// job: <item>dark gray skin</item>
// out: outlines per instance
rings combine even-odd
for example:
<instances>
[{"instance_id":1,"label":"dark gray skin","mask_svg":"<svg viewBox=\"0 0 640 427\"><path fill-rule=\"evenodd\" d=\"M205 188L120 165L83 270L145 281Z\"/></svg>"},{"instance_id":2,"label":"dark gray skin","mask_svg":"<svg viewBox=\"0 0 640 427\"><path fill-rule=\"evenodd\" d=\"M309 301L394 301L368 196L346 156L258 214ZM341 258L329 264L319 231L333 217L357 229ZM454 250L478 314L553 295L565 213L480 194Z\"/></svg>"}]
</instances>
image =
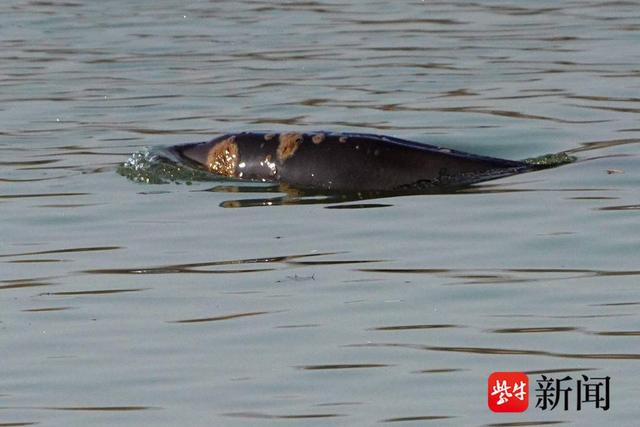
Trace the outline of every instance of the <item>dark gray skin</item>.
<instances>
[{"instance_id":1,"label":"dark gray skin","mask_svg":"<svg viewBox=\"0 0 640 427\"><path fill-rule=\"evenodd\" d=\"M207 142L171 146L170 151L186 162L214 173L229 177L266 182L278 182L297 189L336 192L405 192L436 191L443 188L457 187L537 169L533 166L521 162L476 155L391 137L371 134L318 132L308 133L281 133L244 132L224 135Z\"/></svg>"}]
</instances>

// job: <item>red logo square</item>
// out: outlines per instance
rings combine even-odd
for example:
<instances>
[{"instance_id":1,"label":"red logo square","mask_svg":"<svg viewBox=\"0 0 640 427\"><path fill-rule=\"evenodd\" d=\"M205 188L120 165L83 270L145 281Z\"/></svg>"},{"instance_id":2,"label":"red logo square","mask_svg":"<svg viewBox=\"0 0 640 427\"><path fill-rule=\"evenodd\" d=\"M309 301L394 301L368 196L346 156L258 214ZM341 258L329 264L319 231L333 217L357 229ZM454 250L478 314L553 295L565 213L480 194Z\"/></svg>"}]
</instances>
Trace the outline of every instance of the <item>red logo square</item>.
<instances>
[{"instance_id":1,"label":"red logo square","mask_svg":"<svg viewBox=\"0 0 640 427\"><path fill-rule=\"evenodd\" d=\"M528 407L529 396L528 393L528 379L527 375L521 372L493 372L488 379L488 405L492 412L524 412Z\"/></svg>"}]
</instances>

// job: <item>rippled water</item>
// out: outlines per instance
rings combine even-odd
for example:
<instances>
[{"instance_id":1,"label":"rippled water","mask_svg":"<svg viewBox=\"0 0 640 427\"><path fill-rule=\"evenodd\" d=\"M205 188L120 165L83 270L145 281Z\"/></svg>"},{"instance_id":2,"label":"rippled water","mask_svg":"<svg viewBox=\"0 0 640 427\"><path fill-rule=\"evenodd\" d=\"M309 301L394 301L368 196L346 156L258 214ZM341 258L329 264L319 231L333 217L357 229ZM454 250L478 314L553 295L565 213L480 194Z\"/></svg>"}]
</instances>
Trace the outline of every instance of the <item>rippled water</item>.
<instances>
[{"instance_id":1,"label":"rippled water","mask_svg":"<svg viewBox=\"0 0 640 427\"><path fill-rule=\"evenodd\" d=\"M368 425L388 422L411 425L521 425L554 423L634 425L637 418L640 295L638 291L640 108L640 3L633 1L450 2L324 1L284 2L59 2L10 0L0 4L0 425ZM498 180L450 194L300 204L274 187L251 188L218 181L159 185L133 183L116 174L117 166L145 147L203 140L228 131L259 129L377 132L476 153L516 159L569 150L579 161L562 167ZM583 374L611 377L611 410L543 411L532 407L523 414L493 414L486 407L487 375L497 370L577 376Z\"/></svg>"}]
</instances>

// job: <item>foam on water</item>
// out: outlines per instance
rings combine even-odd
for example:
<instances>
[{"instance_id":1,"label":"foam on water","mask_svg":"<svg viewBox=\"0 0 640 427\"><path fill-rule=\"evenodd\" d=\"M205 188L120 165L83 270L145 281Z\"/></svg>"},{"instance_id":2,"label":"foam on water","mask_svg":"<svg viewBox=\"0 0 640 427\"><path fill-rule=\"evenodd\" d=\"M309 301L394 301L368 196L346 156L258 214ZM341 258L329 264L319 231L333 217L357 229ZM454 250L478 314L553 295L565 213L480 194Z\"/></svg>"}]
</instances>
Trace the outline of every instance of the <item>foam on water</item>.
<instances>
[{"instance_id":1,"label":"foam on water","mask_svg":"<svg viewBox=\"0 0 640 427\"><path fill-rule=\"evenodd\" d=\"M576 161L576 157L572 156L564 152L547 154L532 158L524 159L523 162L529 165L536 166L544 168L550 168L572 163Z\"/></svg>"},{"instance_id":2,"label":"foam on water","mask_svg":"<svg viewBox=\"0 0 640 427\"><path fill-rule=\"evenodd\" d=\"M183 164L170 151L163 147L152 147L133 153L129 159L118 167L117 172L121 175L134 182L145 184L152 184L183 183L189 185L194 181L217 181L221 179L217 176L204 171L198 170Z\"/></svg>"}]
</instances>

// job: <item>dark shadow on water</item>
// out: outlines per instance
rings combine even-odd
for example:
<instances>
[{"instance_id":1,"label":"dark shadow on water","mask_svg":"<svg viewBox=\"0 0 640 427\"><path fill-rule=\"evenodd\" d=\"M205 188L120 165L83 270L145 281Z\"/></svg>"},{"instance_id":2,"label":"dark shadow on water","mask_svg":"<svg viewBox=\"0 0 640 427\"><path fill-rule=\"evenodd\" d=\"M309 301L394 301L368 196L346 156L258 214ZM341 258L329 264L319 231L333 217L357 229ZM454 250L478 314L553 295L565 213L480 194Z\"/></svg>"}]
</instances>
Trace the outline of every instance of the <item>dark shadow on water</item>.
<instances>
[{"instance_id":1,"label":"dark shadow on water","mask_svg":"<svg viewBox=\"0 0 640 427\"><path fill-rule=\"evenodd\" d=\"M454 282L445 283L445 285L476 285L499 284L527 283L543 281L560 281L570 279L579 279L597 277L635 276L640 275L640 270L619 270L573 269L552 268L504 269L481 268L477 269L459 269L427 268L415 267L417 268L359 268L357 271L376 274L397 274L420 275L438 276L455 279Z\"/></svg>"},{"instance_id":2,"label":"dark shadow on water","mask_svg":"<svg viewBox=\"0 0 640 427\"><path fill-rule=\"evenodd\" d=\"M596 208L596 210L605 211L636 211L640 210L640 204L636 205L627 205L613 206L609 206L598 208Z\"/></svg>"},{"instance_id":3,"label":"dark shadow on water","mask_svg":"<svg viewBox=\"0 0 640 427\"><path fill-rule=\"evenodd\" d=\"M468 369L454 368L437 368L433 369L425 369L417 371L412 372L412 373L417 374L442 374L458 372L463 372L468 371Z\"/></svg>"},{"instance_id":4,"label":"dark shadow on water","mask_svg":"<svg viewBox=\"0 0 640 427\"><path fill-rule=\"evenodd\" d=\"M457 328L461 327L460 325L450 324L418 324L416 325L404 325L384 326L371 328L368 330L383 331L390 331L413 330L421 330L436 329L453 328Z\"/></svg>"},{"instance_id":5,"label":"dark shadow on water","mask_svg":"<svg viewBox=\"0 0 640 427\"><path fill-rule=\"evenodd\" d=\"M485 427L531 427L540 426L551 425L566 424L571 422L569 421L563 421L557 420L559 421L528 421L514 422L498 423L486 424Z\"/></svg>"},{"instance_id":6,"label":"dark shadow on water","mask_svg":"<svg viewBox=\"0 0 640 427\"><path fill-rule=\"evenodd\" d=\"M270 414L258 412L230 412L221 414L221 415L229 417L243 418L252 419L277 419L288 420L305 419L328 418L340 417L345 416L344 414L332 413L319 413L297 414Z\"/></svg>"},{"instance_id":7,"label":"dark shadow on water","mask_svg":"<svg viewBox=\"0 0 640 427\"><path fill-rule=\"evenodd\" d=\"M0 423L0 427L18 427L34 425L39 424L38 422L12 422L10 423Z\"/></svg>"},{"instance_id":8,"label":"dark shadow on water","mask_svg":"<svg viewBox=\"0 0 640 427\"><path fill-rule=\"evenodd\" d=\"M524 371L525 374L530 375L550 374L561 373L581 372L586 371L591 371L599 369L597 368L592 368L586 367L588 368L553 368L549 369L537 370Z\"/></svg>"},{"instance_id":9,"label":"dark shadow on water","mask_svg":"<svg viewBox=\"0 0 640 427\"><path fill-rule=\"evenodd\" d=\"M461 195L469 192L480 193L535 191L541 190L524 190L503 188L497 189L493 187L475 186L434 188L427 190L388 192L369 192L347 193L293 189L284 184L263 186L258 186L254 184L248 184L244 185L239 183L235 185L221 185L212 187L206 190L198 190L216 193L253 194L270 194L266 197L252 198L237 198L223 201L218 206L228 208L267 207L291 205L326 205L325 209L362 209L383 208L395 206L389 201L396 197L442 195ZM385 198L386 203L374 202L366 202Z\"/></svg>"},{"instance_id":10,"label":"dark shadow on water","mask_svg":"<svg viewBox=\"0 0 640 427\"><path fill-rule=\"evenodd\" d=\"M197 318L169 321L166 323L182 323L180 324L195 323L212 322L219 321L228 320L247 317L259 316L260 315L273 313L275 312L263 311L255 311L257 312L237 313L231 314L212 317L202 318Z\"/></svg>"},{"instance_id":11,"label":"dark shadow on water","mask_svg":"<svg viewBox=\"0 0 640 427\"><path fill-rule=\"evenodd\" d=\"M640 143L640 139L636 138L625 138L621 139L615 139L595 141L586 142L580 143L580 147L567 151L571 154L580 152L596 150L615 147L625 145L636 144Z\"/></svg>"},{"instance_id":12,"label":"dark shadow on water","mask_svg":"<svg viewBox=\"0 0 640 427\"><path fill-rule=\"evenodd\" d=\"M393 365L384 364L362 363L351 363L349 364L336 364L314 365L309 365L299 366L296 368L303 370L309 370L313 371L320 370L341 370L358 369L379 368L388 367Z\"/></svg>"},{"instance_id":13,"label":"dark shadow on water","mask_svg":"<svg viewBox=\"0 0 640 427\"><path fill-rule=\"evenodd\" d=\"M26 194L8 194L4 195L4 194L0 195L0 200L9 199L24 199L33 198L56 197L62 197L81 196L85 196L91 193L71 192L69 193L48 193Z\"/></svg>"},{"instance_id":14,"label":"dark shadow on water","mask_svg":"<svg viewBox=\"0 0 640 427\"><path fill-rule=\"evenodd\" d=\"M125 412L161 409L161 407L124 405L122 406L41 406L43 407L37 406L4 407L0 407L0 409L18 409L41 410L66 411L79 411L102 412ZM23 424L19 423L17 424L0 424L0 426L9 425L28 425L34 423Z\"/></svg>"},{"instance_id":15,"label":"dark shadow on water","mask_svg":"<svg viewBox=\"0 0 640 427\"><path fill-rule=\"evenodd\" d=\"M63 311L68 310L73 308L71 307L66 306L64 307L47 307L28 309L24 309L20 311L24 312L35 313L48 312Z\"/></svg>"},{"instance_id":16,"label":"dark shadow on water","mask_svg":"<svg viewBox=\"0 0 640 427\"><path fill-rule=\"evenodd\" d=\"M293 189L283 184L274 185L272 184L260 186L253 184L243 184L239 183L235 185L218 185L203 191L216 193L253 194L266 194L270 196L255 198L240 198L223 201L219 206L225 208L265 207L291 205L315 205L320 204L325 205L329 209L359 209L389 207L394 205L379 203L363 203L345 204L351 202L357 202L395 196L400 194L386 193L353 193L349 194L313 191ZM401 195L408 195L411 193L405 193Z\"/></svg>"},{"instance_id":17,"label":"dark shadow on water","mask_svg":"<svg viewBox=\"0 0 640 427\"><path fill-rule=\"evenodd\" d=\"M53 292L41 293L40 296L84 296L107 295L123 293L138 292L147 290L149 288L128 288L126 289L102 289L86 291L69 291Z\"/></svg>"},{"instance_id":18,"label":"dark shadow on water","mask_svg":"<svg viewBox=\"0 0 640 427\"><path fill-rule=\"evenodd\" d=\"M514 349L500 348L478 347L452 346L439 346L419 344L401 343L366 343L364 344L353 344L347 345L344 347L367 347L398 348L440 352L463 353L471 354L500 355L516 356L519 355L525 356L544 357L577 359L610 360L640 360L640 354L636 353L568 353L538 350L528 349Z\"/></svg>"},{"instance_id":19,"label":"dark shadow on water","mask_svg":"<svg viewBox=\"0 0 640 427\"><path fill-rule=\"evenodd\" d=\"M0 257L15 257L22 256L58 254L66 253L87 252L104 251L117 250L122 248L119 246L98 246L94 247L88 247L68 248L58 249L39 251L35 251L18 253L0 254Z\"/></svg>"},{"instance_id":20,"label":"dark shadow on water","mask_svg":"<svg viewBox=\"0 0 640 427\"><path fill-rule=\"evenodd\" d=\"M449 416L441 416L437 415L435 416L412 416L402 417L388 418L379 421L382 423L407 422L420 421L433 421L450 419L455 417Z\"/></svg>"},{"instance_id":21,"label":"dark shadow on water","mask_svg":"<svg viewBox=\"0 0 640 427\"><path fill-rule=\"evenodd\" d=\"M485 194L538 192L599 192L609 190L605 188L514 188L501 183L479 183L462 186L438 187L387 192L361 192L349 193L313 190L305 190L292 188L286 184L258 183L234 181L232 185L226 183L214 186L204 190L194 190L200 192L239 194L257 194L266 196L249 198L231 198L220 203L219 207L228 208L267 207L291 205L327 205L324 209L364 209L393 207L392 199L397 197L462 196L470 194ZM508 185L532 184L531 180L512 182ZM621 207L627 210L634 210L638 207L637 206ZM377 200L384 199L384 203Z\"/></svg>"},{"instance_id":22,"label":"dark shadow on water","mask_svg":"<svg viewBox=\"0 0 640 427\"><path fill-rule=\"evenodd\" d=\"M36 409L40 409L62 411L84 411L107 412L123 412L138 411L156 409L160 409L159 407L141 406L72 406L68 407L51 407L33 408Z\"/></svg>"},{"instance_id":23,"label":"dark shadow on water","mask_svg":"<svg viewBox=\"0 0 640 427\"><path fill-rule=\"evenodd\" d=\"M620 302L604 303L590 304L590 306L598 307L602 307L615 306L613 307L622 306L631 306L640 305L640 301L632 301L630 302Z\"/></svg>"},{"instance_id":24,"label":"dark shadow on water","mask_svg":"<svg viewBox=\"0 0 640 427\"><path fill-rule=\"evenodd\" d=\"M525 327L523 328L509 328L495 329L488 331L494 333L506 334L527 333L542 333L565 332L570 332L579 331L581 328L571 327Z\"/></svg>"},{"instance_id":25,"label":"dark shadow on water","mask_svg":"<svg viewBox=\"0 0 640 427\"><path fill-rule=\"evenodd\" d=\"M85 270L81 273L94 274L129 274L133 275L144 274L194 273L199 274L225 274L244 273L263 272L275 270L272 266L261 268L238 268L237 266L252 264L282 264L327 265L352 264L378 262L381 260L360 260L300 261L300 259L323 256L344 254L344 252L315 252L306 254L298 254L260 258L254 258L231 260L223 260L193 263L177 264L172 264L163 266L98 269ZM288 276L290 280L298 281L313 280L313 277L297 276ZM207 267L226 267L223 269L207 269Z\"/></svg>"},{"instance_id":26,"label":"dark shadow on water","mask_svg":"<svg viewBox=\"0 0 640 427\"><path fill-rule=\"evenodd\" d=\"M49 286L53 285L53 283L37 281L28 279L25 280L5 281L0 282L6 284L0 284L0 291L3 290L15 289L35 287Z\"/></svg>"},{"instance_id":27,"label":"dark shadow on water","mask_svg":"<svg viewBox=\"0 0 640 427\"><path fill-rule=\"evenodd\" d=\"M360 203L360 204L338 205L327 206L326 208L329 209L359 209L374 208L389 207L393 206L392 204L370 203Z\"/></svg>"}]
</instances>

